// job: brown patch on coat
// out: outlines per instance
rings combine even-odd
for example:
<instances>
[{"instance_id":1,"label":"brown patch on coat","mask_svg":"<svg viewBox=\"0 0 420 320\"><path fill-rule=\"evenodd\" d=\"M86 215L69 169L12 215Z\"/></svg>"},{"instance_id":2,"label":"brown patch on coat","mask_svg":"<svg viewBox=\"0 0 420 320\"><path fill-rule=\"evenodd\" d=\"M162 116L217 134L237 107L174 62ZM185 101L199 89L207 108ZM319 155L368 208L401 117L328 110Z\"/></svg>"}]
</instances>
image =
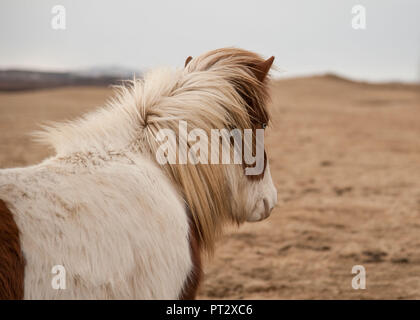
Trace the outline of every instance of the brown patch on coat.
<instances>
[{"instance_id":1,"label":"brown patch on coat","mask_svg":"<svg viewBox=\"0 0 420 320\"><path fill-rule=\"evenodd\" d=\"M199 240L199 236L196 225L193 220L190 211L187 209L189 220L189 235L190 251L192 263L192 267L190 273L185 281L183 289L179 299L182 300L193 300L196 298L199 286L203 275L201 257L201 248Z\"/></svg>"},{"instance_id":2,"label":"brown patch on coat","mask_svg":"<svg viewBox=\"0 0 420 320\"><path fill-rule=\"evenodd\" d=\"M12 214L4 202L0 199L0 300L14 300L23 299L24 295L24 269L25 263L20 244L19 231Z\"/></svg>"}]
</instances>

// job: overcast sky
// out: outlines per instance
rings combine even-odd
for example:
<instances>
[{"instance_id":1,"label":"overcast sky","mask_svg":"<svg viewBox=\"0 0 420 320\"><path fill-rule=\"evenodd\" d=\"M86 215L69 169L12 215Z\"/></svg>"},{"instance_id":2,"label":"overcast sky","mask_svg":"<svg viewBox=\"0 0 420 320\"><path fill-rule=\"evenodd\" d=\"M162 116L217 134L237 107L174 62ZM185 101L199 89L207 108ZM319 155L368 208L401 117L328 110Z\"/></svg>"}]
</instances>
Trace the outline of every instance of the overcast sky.
<instances>
[{"instance_id":1,"label":"overcast sky","mask_svg":"<svg viewBox=\"0 0 420 320\"><path fill-rule=\"evenodd\" d=\"M420 0L278 0L274 1L196 0L158 1L114 0L0 0L0 68L25 67L48 70L67 70L99 66L115 65L138 69L145 69L160 65L181 66L188 55L196 56L208 50L226 46L237 46L268 56L276 56L276 65L283 70L282 76L332 72L358 79L377 81L401 80L406 81L420 81ZM66 30L53 30L51 26L51 8L56 5L63 5L66 10ZM351 8L359 3L366 8L366 29L353 30Z\"/></svg>"}]
</instances>

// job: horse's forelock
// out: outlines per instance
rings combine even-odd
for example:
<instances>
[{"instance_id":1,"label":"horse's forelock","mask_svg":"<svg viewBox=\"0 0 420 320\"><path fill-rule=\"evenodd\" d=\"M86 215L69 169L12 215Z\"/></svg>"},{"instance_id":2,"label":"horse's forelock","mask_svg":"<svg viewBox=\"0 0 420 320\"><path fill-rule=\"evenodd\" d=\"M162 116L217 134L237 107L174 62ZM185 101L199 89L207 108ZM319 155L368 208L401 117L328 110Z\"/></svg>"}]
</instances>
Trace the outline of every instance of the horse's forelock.
<instances>
[{"instance_id":1,"label":"horse's forelock","mask_svg":"<svg viewBox=\"0 0 420 320\"><path fill-rule=\"evenodd\" d=\"M266 61L259 55L255 53L241 49L233 48L224 48L211 51L200 56L195 59L188 59L186 66L187 70L192 72L197 71L212 71L222 74L234 87L245 103L245 106L250 118L253 128L259 128L261 124L267 124L269 121L269 113L266 106L269 96L267 90L267 76L268 70L261 70L260 68ZM272 63L274 58L270 58L269 69Z\"/></svg>"}]
</instances>

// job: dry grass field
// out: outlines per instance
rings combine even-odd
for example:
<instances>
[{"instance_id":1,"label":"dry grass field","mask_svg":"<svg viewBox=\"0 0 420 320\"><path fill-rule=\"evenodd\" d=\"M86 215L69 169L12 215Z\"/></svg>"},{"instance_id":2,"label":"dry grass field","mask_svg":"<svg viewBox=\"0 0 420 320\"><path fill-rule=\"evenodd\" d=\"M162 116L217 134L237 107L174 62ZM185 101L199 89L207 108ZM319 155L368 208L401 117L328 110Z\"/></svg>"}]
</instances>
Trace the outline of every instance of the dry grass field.
<instances>
[{"instance_id":1,"label":"dry grass field","mask_svg":"<svg viewBox=\"0 0 420 320\"><path fill-rule=\"evenodd\" d=\"M277 81L272 84L272 103L273 125L267 132L266 145L274 181L278 189L279 204L269 219L263 222L243 225L240 229L228 229L223 239L219 241L215 255L205 266L205 280L201 287L200 298L221 299L333 299L386 298L397 299L420 298L420 86L393 84L376 85L353 82L332 76L325 76ZM28 134L44 121L71 119L102 104L111 94L111 89L74 87L30 92L0 93L0 168L29 165L40 161L51 154L51 150L32 142ZM364 265L367 273L367 289L355 290L351 288L352 265Z\"/></svg>"}]
</instances>

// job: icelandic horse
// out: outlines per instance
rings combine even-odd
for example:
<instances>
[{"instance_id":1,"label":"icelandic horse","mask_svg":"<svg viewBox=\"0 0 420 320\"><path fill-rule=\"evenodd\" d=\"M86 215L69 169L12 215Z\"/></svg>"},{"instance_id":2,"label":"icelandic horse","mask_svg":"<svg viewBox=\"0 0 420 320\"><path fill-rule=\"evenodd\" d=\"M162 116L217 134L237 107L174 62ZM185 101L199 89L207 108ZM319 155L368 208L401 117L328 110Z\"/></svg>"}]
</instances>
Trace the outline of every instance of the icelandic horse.
<instances>
[{"instance_id":1,"label":"icelandic horse","mask_svg":"<svg viewBox=\"0 0 420 320\"><path fill-rule=\"evenodd\" d=\"M71 122L49 125L37 133L37 138L55 149L55 155L33 166L0 170L0 299L194 299L202 275L201 254L212 252L217 237L226 223L240 224L246 221L257 221L267 218L277 201L277 192L272 181L267 157L264 149L264 169L260 175L245 175L245 164L158 164L155 155L159 145L155 137L160 129L177 129L179 120L185 120L190 128L200 128L208 133L212 128L262 129L269 123L267 77L275 57L265 60L255 53L235 48L225 48L208 52L195 58L188 57L183 68L151 70L143 79L132 80L130 85L121 86L114 98L103 107ZM53 266L63 266L65 271L65 288L54 289L52 284Z\"/></svg>"}]
</instances>

